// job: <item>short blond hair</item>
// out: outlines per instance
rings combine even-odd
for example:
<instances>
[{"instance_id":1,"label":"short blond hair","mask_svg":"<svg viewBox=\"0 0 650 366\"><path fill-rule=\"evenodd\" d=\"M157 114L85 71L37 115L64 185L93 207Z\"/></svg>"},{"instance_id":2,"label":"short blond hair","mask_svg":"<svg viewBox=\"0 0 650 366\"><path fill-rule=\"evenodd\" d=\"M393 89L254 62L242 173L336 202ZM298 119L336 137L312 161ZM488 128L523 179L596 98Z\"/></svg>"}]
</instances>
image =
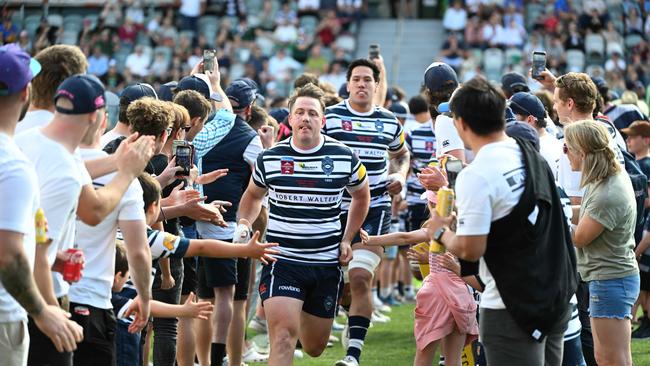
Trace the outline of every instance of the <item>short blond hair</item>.
<instances>
[{"instance_id":1,"label":"short blond hair","mask_svg":"<svg viewBox=\"0 0 650 366\"><path fill-rule=\"evenodd\" d=\"M581 152L584 156L582 170L582 174L580 186L583 187L591 183L598 183L607 178L621 172L621 168L614 151L610 145L610 137L606 129L599 123L589 120L572 123L564 128L566 146L574 152Z\"/></svg>"},{"instance_id":2,"label":"short blond hair","mask_svg":"<svg viewBox=\"0 0 650 366\"><path fill-rule=\"evenodd\" d=\"M43 66L38 75L31 81L32 85L31 92L31 104L38 108L48 108L54 104L54 95L58 87L64 80L73 75L85 73L88 67L87 59L79 47L70 45L53 45L42 50L36 54L34 58Z\"/></svg>"}]
</instances>

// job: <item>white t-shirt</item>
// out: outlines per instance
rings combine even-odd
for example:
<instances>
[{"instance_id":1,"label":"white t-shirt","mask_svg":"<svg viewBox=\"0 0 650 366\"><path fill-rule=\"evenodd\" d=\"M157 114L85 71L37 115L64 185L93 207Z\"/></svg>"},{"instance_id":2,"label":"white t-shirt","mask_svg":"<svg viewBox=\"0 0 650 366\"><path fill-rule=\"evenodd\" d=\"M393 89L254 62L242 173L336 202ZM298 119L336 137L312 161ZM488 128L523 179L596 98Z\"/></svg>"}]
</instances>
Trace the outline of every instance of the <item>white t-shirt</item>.
<instances>
[{"instance_id":1,"label":"white t-shirt","mask_svg":"<svg viewBox=\"0 0 650 366\"><path fill-rule=\"evenodd\" d=\"M204 221L197 221L196 224L197 230L201 237L222 240L228 240L233 238L236 226L236 222L228 222L228 227L224 228ZM258 156L264 149L259 136L255 136L248 145L243 154L244 160L253 168L257 160Z\"/></svg>"},{"instance_id":2,"label":"white t-shirt","mask_svg":"<svg viewBox=\"0 0 650 366\"><path fill-rule=\"evenodd\" d=\"M0 186L0 201L2 205L0 212L0 229L24 234L23 239L23 248L30 265L30 269L33 268L35 253L35 229L34 220L36 211L39 207L38 182L36 174L31 163L9 136L4 133L0 133ZM4 288L0 282L0 323L27 320L27 313Z\"/></svg>"},{"instance_id":3,"label":"white t-shirt","mask_svg":"<svg viewBox=\"0 0 650 366\"><path fill-rule=\"evenodd\" d=\"M94 227L85 224L81 221L77 222L77 229L74 242L77 247L83 251L86 260L84 272L80 281L71 285L69 292L69 298L71 302L89 305L103 309L111 309L111 291L115 270L115 243L118 221L141 221L144 227L145 220L143 192L138 180L134 179L117 206L104 220ZM80 149L81 157L85 160L95 159L107 156L104 151L92 149ZM114 177L116 173L112 173L95 179L92 184L96 187L106 186Z\"/></svg>"},{"instance_id":4,"label":"white t-shirt","mask_svg":"<svg viewBox=\"0 0 650 366\"><path fill-rule=\"evenodd\" d=\"M54 240L48 249L47 257L50 264L54 263L57 251L64 251L72 247L74 239L76 211L82 186L89 183L89 176L80 158L71 153L61 144L45 136L38 127L19 134L15 138L16 143L33 164L37 175L41 198L41 205L48 221L49 236ZM69 286L63 279L61 274L53 272L53 281L55 296L60 297L67 294Z\"/></svg>"},{"instance_id":5,"label":"white t-shirt","mask_svg":"<svg viewBox=\"0 0 650 366\"><path fill-rule=\"evenodd\" d=\"M100 137L100 144L102 149L109 143L114 140L120 137L124 136L120 134L116 132L115 133L115 129L112 129Z\"/></svg>"},{"instance_id":6,"label":"white t-shirt","mask_svg":"<svg viewBox=\"0 0 650 366\"><path fill-rule=\"evenodd\" d=\"M491 223L508 215L518 203L523 192L525 181L525 169L522 152L514 139L508 138L507 140L489 144L482 147L476 155L473 162L460 172L456 184L458 219L457 235L466 236L485 235L489 234ZM481 297L480 307L492 309L506 309L494 280L483 258L479 262L479 274L485 285L485 289Z\"/></svg>"},{"instance_id":7,"label":"white t-shirt","mask_svg":"<svg viewBox=\"0 0 650 366\"><path fill-rule=\"evenodd\" d=\"M200 16L201 10L201 3L206 0L182 0L180 5L179 11L183 16L192 17L196 17Z\"/></svg>"},{"instance_id":8,"label":"white t-shirt","mask_svg":"<svg viewBox=\"0 0 650 366\"><path fill-rule=\"evenodd\" d=\"M47 110L39 109L40 110L31 111L27 112L23 120L18 123L16 127L15 135L17 135L32 128L37 127L42 127L46 125L53 119L54 115L53 113Z\"/></svg>"},{"instance_id":9,"label":"white t-shirt","mask_svg":"<svg viewBox=\"0 0 650 366\"><path fill-rule=\"evenodd\" d=\"M548 163L553 173L555 180L559 179L558 178L558 166L561 155L563 155L563 144L559 140L549 133L545 133L544 135L539 137L540 149L540 153Z\"/></svg>"},{"instance_id":10,"label":"white t-shirt","mask_svg":"<svg viewBox=\"0 0 650 366\"><path fill-rule=\"evenodd\" d=\"M436 149L437 155L441 155L457 149L465 149L464 144L460 137L452 119L445 115L437 115L435 123L434 130L436 137L437 148Z\"/></svg>"}]
</instances>

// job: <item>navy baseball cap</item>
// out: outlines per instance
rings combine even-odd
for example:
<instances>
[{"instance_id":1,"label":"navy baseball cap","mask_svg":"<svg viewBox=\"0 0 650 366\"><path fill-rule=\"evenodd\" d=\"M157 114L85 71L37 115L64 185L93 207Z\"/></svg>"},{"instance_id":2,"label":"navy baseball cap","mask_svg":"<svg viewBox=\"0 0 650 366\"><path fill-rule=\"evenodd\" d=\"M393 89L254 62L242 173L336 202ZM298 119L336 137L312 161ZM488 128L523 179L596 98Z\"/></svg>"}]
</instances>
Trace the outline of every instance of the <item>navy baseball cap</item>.
<instances>
[{"instance_id":1,"label":"navy baseball cap","mask_svg":"<svg viewBox=\"0 0 650 366\"><path fill-rule=\"evenodd\" d=\"M540 148L539 136L536 130L532 126L527 123L523 122L513 122L506 125L506 134L511 137L518 137L528 141L533 144L533 145L538 152Z\"/></svg>"},{"instance_id":2,"label":"navy baseball cap","mask_svg":"<svg viewBox=\"0 0 650 366\"><path fill-rule=\"evenodd\" d=\"M395 102L393 103L392 103L389 109L397 118L408 118L409 114L408 108L403 104L399 102Z\"/></svg>"},{"instance_id":3,"label":"navy baseball cap","mask_svg":"<svg viewBox=\"0 0 650 366\"><path fill-rule=\"evenodd\" d=\"M424 74L424 84L432 92L454 89L459 85L457 75L453 68L447 64L442 62L434 62L428 66Z\"/></svg>"},{"instance_id":4,"label":"navy baseball cap","mask_svg":"<svg viewBox=\"0 0 650 366\"><path fill-rule=\"evenodd\" d=\"M253 81L249 79L243 78L234 81L229 85L225 91L226 96L232 101L236 102L238 106L233 106L233 109L238 110L243 109L251 105L255 101L257 94L257 84Z\"/></svg>"},{"instance_id":5,"label":"navy baseball cap","mask_svg":"<svg viewBox=\"0 0 650 366\"><path fill-rule=\"evenodd\" d=\"M133 85L127 86L120 94L120 99L125 99L128 101L127 105L139 99L146 97L151 97L155 99L158 99L157 93L151 85L146 83L138 83Z\"/></svg>"},{"instance_id":6,"label":"navy baseball cap","mask_svg":"<svg viewBox=\"0 0 650 366\"><path fill-rule=\"evenodd\" d=\"M178 82L176 87L175 92L179 92L185 90L193 90L198 92L203 95L206 99L221 102L222 98L220 94L213 91L209 78L204 74L194 74L183 78Z\"/></svg>"},{"instance_id":7,"label":"navy baseball cap","mask_svg":"<svg viewBox=\"0 0 650 366\"><path fill-rule=\"evenodd\" d=\"M39 62L32 58L18 46L14 44L11 44L0 47L0 83L5 84L0 86L0 95L4 96L14 94L24 89L30 82L41 70L41 66Z\"/></svg>"},{"instance_id":8,"label":"navy baseball cap","mask_svg":"<svg viewBox=\"0 0 650 366\"><path fill-rule=\"evenodd\" d=\"M272 117L279 123L283 121L287 118L289 114L289 110L286 108L273 108L268 114Z\"/></svg>"},{"instance_id":9,"label":"navy baseball cap","mask_svg":"<svg viewBox=\"0 0 650 366\"><path fill-rule=\"evenodd\" d=\"M170 81L160 86L158 91L159 99L165 101L172 101L174 97L173 91L176 89L178 82L176 81Z\"/></svg>"},{"instance_id":10,"label":"navy baseball cap","mask_svg":"<svg viewBox=\"0 0 650 366\"><path fill-rule=\"evenodd\" d=\"M346 99L349 98L349 93L347 89L347 82L344 82L340 87L338 91L338 95L342 98Z\"/></svg>"},{"instance_id":11,"label":"navy baseball cap","mask_svg":"<svg viewBox=\"0 0 650 366\"><path fill-rule=\"evenodd\" d=\"M546 116L546 111L542 103L538 97L530 93L524 92L518 92L511 97L509 101L509 106L514 114L519 114L525 116L533 115L537 120L543 120Z\"/></svg>"},{"instance_id":12,"label":"navy baseball cap","mask_svg":"<svg viewBox=\"0 0 650 366\"><path fill-rule=\"evenodd\" d=\"M104 95L105 91L103 85L99 79L93 75L81 74L77 74L69 77L60 84L54 96L55 105L58 99L62 97L67 99L72 103L73 107L69 109L58 106L56 106L56 111L60 113L71 115L78 115L91 113L106 106L106 103Z\"/></svg>"},{"instance_id":13,"label":"navy baseball cap","mask_svg":"<svg viewBox=\"0 0 650 366\"><path fill-rule=\"evenodd\" d=\"M510 95L512 95L518 92L529 92L530 88L528 87L526 78L522 74L515 72L510 72L503 75L501 79L502 88Z\"/></svg>"}]
</instances>

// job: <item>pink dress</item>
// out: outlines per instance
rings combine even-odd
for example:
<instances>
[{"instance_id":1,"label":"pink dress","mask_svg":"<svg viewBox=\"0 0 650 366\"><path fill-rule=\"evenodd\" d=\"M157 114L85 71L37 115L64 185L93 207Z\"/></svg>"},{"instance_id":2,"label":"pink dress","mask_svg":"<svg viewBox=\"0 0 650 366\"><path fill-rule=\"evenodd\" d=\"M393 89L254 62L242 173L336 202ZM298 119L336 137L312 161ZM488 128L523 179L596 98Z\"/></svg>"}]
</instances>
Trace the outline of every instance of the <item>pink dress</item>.
<instances>
[{"instance_id":1,"label":"pink dress","mask_svg":"<svg viewBox=\"0 0 650 366\"><path fill-rule=\"evenodd\" d=\"M416 340L417 349L421 351L432 342L439 340L452 333L455 325L462 334L467 334L465 345L477 338L478 334L478 325L476 317L477 306L465 282L454 273L438 265L435 258L441 254L429 253L430 274L424 280L422 288L417 292L416 300L414 333Z\"/></svg>"}]
</instances>

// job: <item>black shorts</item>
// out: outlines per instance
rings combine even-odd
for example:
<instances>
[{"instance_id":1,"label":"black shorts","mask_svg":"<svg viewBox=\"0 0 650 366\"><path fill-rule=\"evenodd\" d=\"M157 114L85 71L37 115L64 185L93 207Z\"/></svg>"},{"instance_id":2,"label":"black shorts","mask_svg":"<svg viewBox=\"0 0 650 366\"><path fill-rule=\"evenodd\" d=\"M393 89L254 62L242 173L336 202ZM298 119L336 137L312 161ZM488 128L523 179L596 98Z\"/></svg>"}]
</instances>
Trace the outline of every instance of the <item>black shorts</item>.
<instances>
[{"instance_id":1,"label":"black shorts","mask_svg":"<svg viewBox=\"0 0 650 366\"><path fill-rule=\"evenodd\" d=\"M198 282L197 269L197 257L184 257L183 260L183 281L181 289L181 295L188 295L192 292L196 293L197 289Z\"/></svg>"},{"instance_id":2,"label":"black shorts","mask_svg":"<svg viewBox=\"0 0 650 366\"><path fill-rule=\"evenodd\" d=\"M84 338L82 342L77 345L77 349L73 355L74 365L103 365L110 366L115 365L116 358L115 353L116 349L115 345L116 323L116 319L112 309L102 309L87 305L74 303L70 303L70 307L71 319L82 326Z\"/></svg>"},{"instance_id":3,"label":"black shorts","mask_svg":"<svg viewBox=\"0 0 650 366\"><path fill-rule=\"evenodd\" d=\"M422 227L422 225L429 217L429 211L427 205L410 205L407 210L406 225L406 231L408 232L418 230ZM400 249L407 249L411 246L407 245L399 246Z\"/></svg>"},{"instance_id":4,"label":"black shorts","mask_svg":"<svg viewBox=\"0 0 650 366\"><path fill-rule=\"evenodd\" d=\"M28 317L28 330L30 338L28 356L28 366L39 366L43 365L56 366L72 366L73 364L72 352L65 352L59 353L48 336L43 333L36 325L32 317ZM69 307L67 296L57 299L62 309L68 311Z\"/></svg>"},{"instance_id":5,"label":"black shorts","mask_svg":"<svg viewBox=\"0 0 650 366\"><path fill-rule=\"evenodd\" d=\"M237 258L237 284L235 285L234 300L239 301L247 300L248 296L249 283L251 271L251 258Z\"/></svg>"},{"instance_id":6,"label":"black shorts","mask_svg":"<svg viewBox=\"0 0 650 366\"><path fill-rule=\"evenodd\" d=\"M361 227L370 235L381 235L389 233L391 221L391 212L390 207L378 207L376 208L370 208L366 217L366 218ZM340 217L342 229L344 232L347 221L347 211L343 212ZM361 243L360 233L356 233L354 238L351 244Z\"/></svg>"},{"instance_id":7,"label":"black shorts","mask_svg":"<svg viewBox=\"0 0 650 366\"><path fill-rule=\"evenodd\" d=\"M224 287L235 285L234 300L246 300L247 298L250 275L250 259L246 258L221 258L199 257L197 268L197 275L198 279L197 290L198 297L202 299L210 299L214 297L214 293L213 288ZM232 239L222 241L232 242Z\"/></svg>"},{"instance_id":8,"label":"black shorts","mask_svg":"<svg viewBox=\"0 0 650 366\"><path fill-rule=\"evenodd\" d=\"M272 297L287 297L299 299L304 302L302 309L306 313L323 318L335 318L338 301L341 296L343 287L343 273L339 266L318 266L302 265L284 261L279 261L263 267L259 287L259 291L262 302Z\"/></svg>"},{"instance_id":9,"label":"black shorts","mask_svg":"<svg viewBox=\"0 0 650 366\"><path fill-rule=\"evenodd\" d=\"M642 291L646 291L650 292L650 272L642 271L640 271L640 290Z\"/></svg>"}]
</instances>

